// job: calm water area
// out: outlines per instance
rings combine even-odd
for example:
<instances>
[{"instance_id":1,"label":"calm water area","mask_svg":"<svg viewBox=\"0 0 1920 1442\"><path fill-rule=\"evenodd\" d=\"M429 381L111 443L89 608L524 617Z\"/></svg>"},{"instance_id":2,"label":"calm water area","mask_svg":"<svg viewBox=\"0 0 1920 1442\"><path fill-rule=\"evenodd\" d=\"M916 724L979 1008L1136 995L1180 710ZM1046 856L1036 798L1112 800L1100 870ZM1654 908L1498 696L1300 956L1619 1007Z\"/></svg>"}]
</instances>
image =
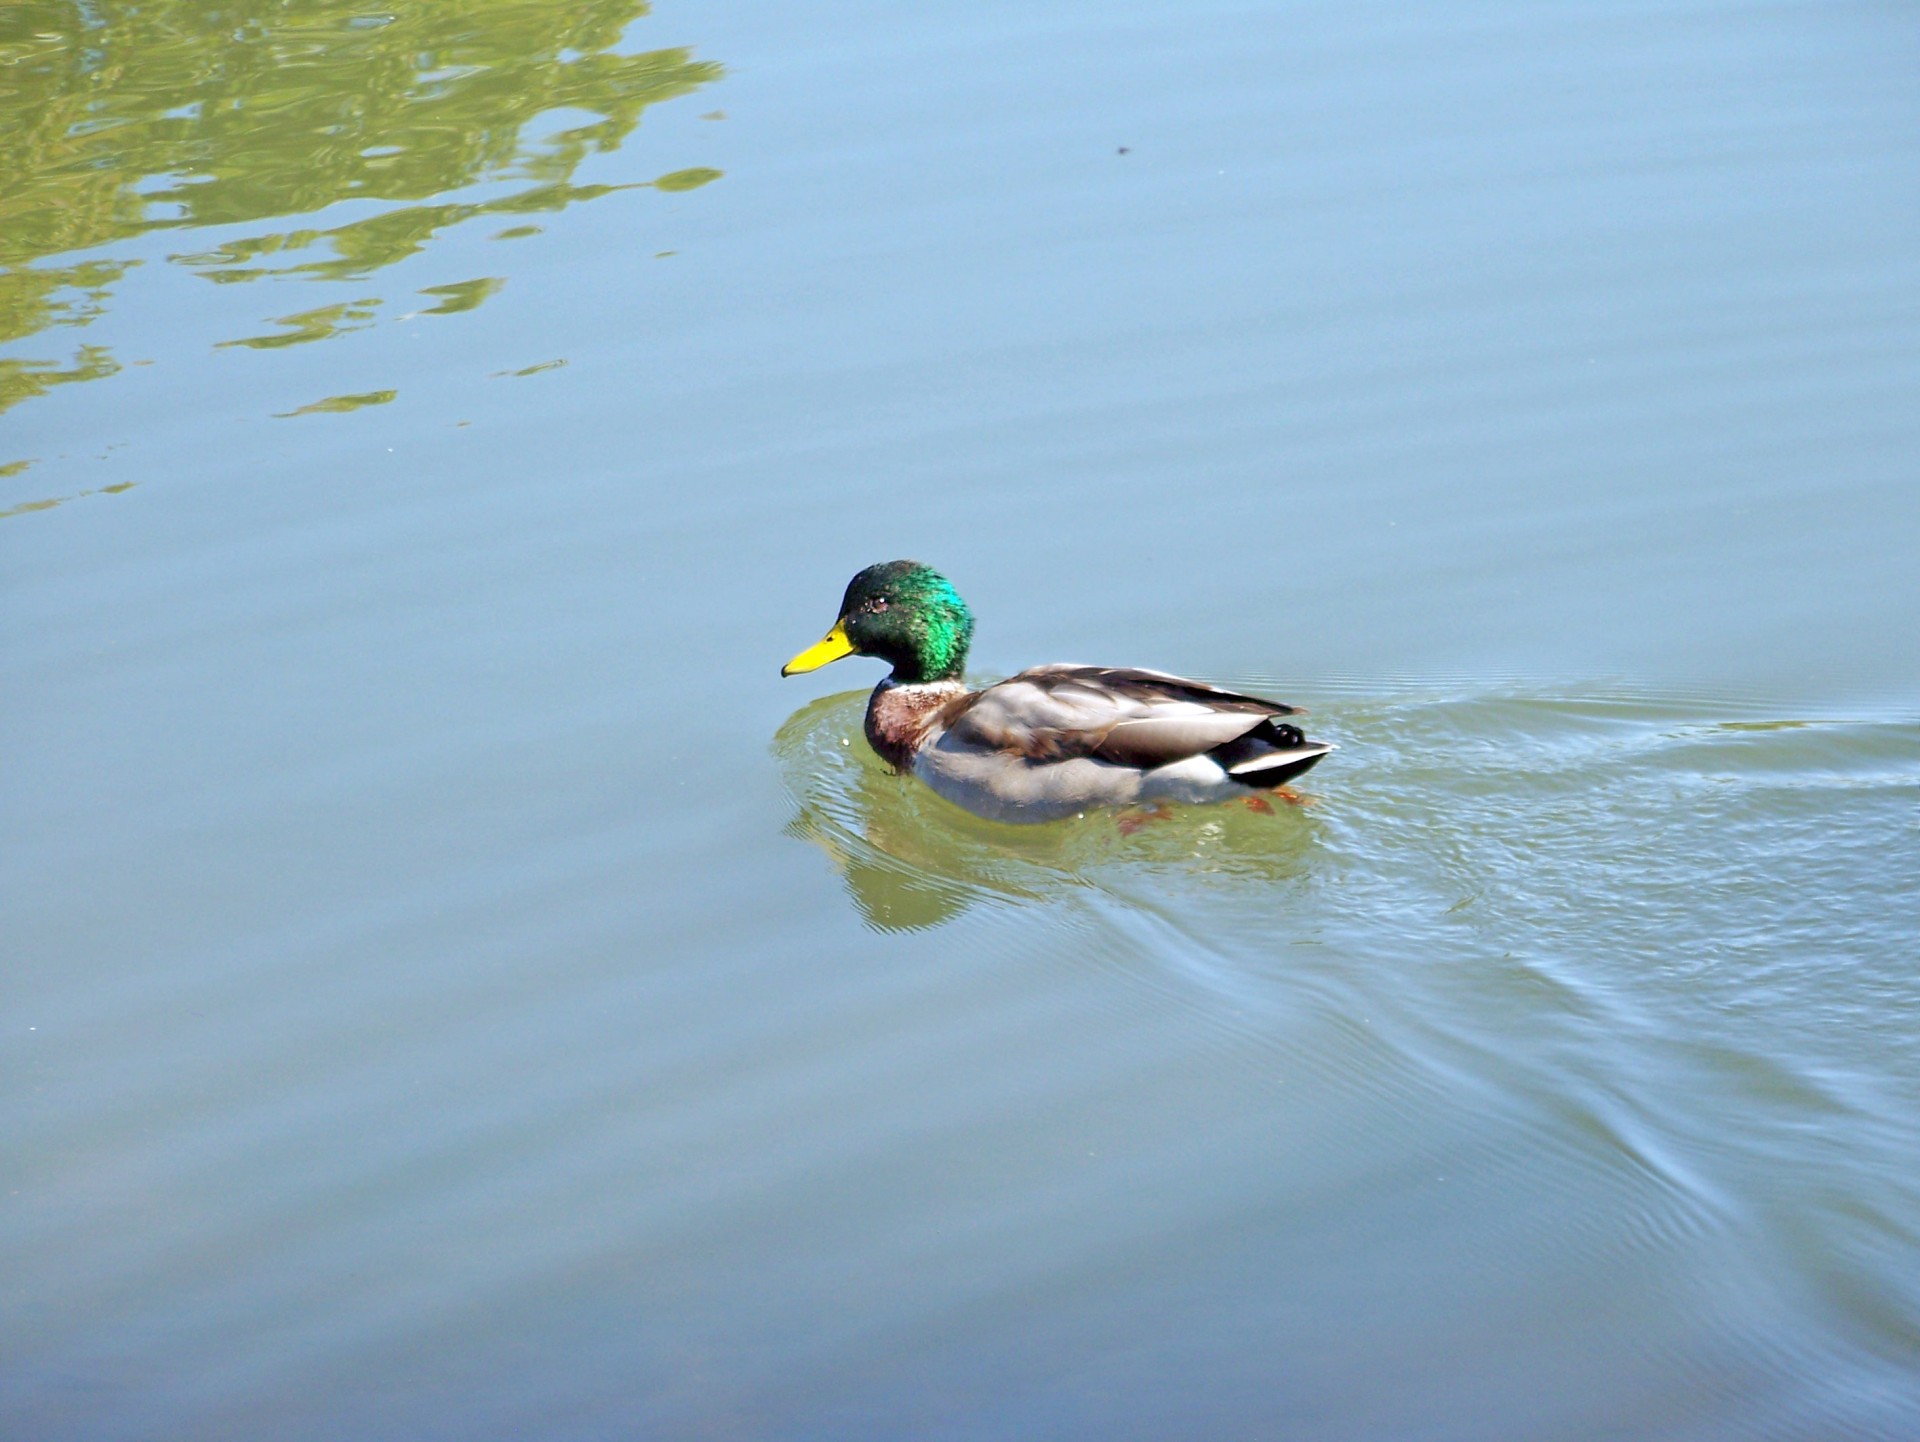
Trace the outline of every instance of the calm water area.
<instances>
[{"instance_id":1,"label":"calm water area","mask_svg":"<svg viewBox=\"0 0 1920 1442\"><path fill-rule=\"evenodd\" d=\"M1920 8L1849 0L904 5L515 0L31 0L0 7L0 1438L31 1442L401 1439L1302 1439L1313 1442L1920 1439ZM859 733L872 660L782 681L861 565L905 555L949 573L977 613L976 677L1062 660L1161 667L1302 704L1338 751L1301 784L1310 806L1192 808L1129 832L1111 812L1025 829L975 820L875 761Z\"/></svg>"}]
</instances>

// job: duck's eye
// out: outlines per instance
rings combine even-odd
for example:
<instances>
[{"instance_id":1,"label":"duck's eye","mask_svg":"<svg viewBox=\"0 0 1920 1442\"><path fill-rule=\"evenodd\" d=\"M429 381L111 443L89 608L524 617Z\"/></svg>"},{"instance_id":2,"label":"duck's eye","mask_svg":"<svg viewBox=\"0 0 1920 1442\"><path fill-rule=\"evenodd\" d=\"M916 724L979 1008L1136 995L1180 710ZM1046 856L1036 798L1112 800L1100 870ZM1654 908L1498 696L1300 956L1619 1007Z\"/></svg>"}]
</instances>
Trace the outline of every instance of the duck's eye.
<instances>
[{"instance_id":1,"label":"duck's eye","mask_svg":"<svg viewBox=\"0 0 1920 1442\"><path fill-rule=\"evenodd\" d=\"M876 614L885 612L888 608L888 600L883 597L869 599L864 609Z\"/></svg>"}]
</instances>

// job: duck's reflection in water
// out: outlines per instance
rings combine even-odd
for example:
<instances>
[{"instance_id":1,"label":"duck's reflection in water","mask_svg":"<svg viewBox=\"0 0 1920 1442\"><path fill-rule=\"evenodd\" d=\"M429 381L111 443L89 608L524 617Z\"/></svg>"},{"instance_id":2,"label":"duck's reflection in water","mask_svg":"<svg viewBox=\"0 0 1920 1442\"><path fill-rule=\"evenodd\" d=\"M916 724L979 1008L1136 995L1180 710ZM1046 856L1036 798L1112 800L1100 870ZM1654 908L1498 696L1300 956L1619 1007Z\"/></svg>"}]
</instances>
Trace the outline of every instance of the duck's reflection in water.
<instances>
[{"instance_id":1,"label":"duck's reflection in water","mask_svg":"<svg viewBox=\"0 0 1920 1442\"><path fill-rule=\"evenodd\" d=\"M983 820L945 801L911 777L895 775L871 752L861 732L865 690L821 698L796 711L776 733L772 748L796 812L786 832L821 846L838 869L864 921L889 932L941 926L976 904L1017 905L1057 901L1087 890L1161 909L1176 891L1299 881L1306 873L1313 846L1315 820L1292 806L1263 815L1236 805L1180 809L1129 832L1110 809L1043 825L1017 826Z\"/></svg>"}]
</instances>

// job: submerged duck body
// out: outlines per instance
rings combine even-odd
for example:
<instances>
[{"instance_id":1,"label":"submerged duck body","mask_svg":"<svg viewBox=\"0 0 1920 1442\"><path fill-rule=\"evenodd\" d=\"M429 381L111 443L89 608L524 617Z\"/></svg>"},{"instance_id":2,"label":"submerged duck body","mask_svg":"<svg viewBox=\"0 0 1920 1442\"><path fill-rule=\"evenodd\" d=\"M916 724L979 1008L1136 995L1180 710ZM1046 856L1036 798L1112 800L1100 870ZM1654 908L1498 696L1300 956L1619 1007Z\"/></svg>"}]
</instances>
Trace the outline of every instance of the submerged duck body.
<instances>
[{"instance_id":1,"label":"submerged duck body","mask_svg":"<svg viewBox=\"0 0 1920 1442\"><path fill-rule=\"evenodd\" d=\"M1279 718L1297 714L1290 706L1150 670L1071 665L1042 665L975 692L959 680L974 626L971 615L947 578L919 562L895 561L866 568L849 583L838 620L824 639L783 666L782 675L805 673L852 653L891 661L894 671L874 690L865 715L865 734L876 753L900 771L910 771L940 795L975 813L1001 822L1037 822L1068 817L1092 807L1173 802L1205 804L1275 790L1305 772L1333 749Z\"/></svg>"}]
</instances>

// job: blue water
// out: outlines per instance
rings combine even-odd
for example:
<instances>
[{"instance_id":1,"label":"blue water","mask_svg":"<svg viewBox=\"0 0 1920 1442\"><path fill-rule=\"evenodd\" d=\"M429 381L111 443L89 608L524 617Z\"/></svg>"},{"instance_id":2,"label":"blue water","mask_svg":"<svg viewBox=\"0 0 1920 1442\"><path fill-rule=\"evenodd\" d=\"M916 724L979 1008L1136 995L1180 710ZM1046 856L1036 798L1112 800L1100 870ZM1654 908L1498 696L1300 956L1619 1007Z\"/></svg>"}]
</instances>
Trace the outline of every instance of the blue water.
<instances>
[{"instance_id":1,"label":"blue water","mask_svg":"<svg viewBox=\"0 0 1920 1442\"><path fill-rule=\"evenodd\" d=\"M43 5L0 31L15 94L0 97L0 751L0 1434L10 1438L742 1438L1888 1439L1920 1436L1920 720L1919 415L1920 19L1874 5L972 7L495 5L222 7ZM960 814L867 754L858 721L872 662L782 682L779 663L822 633L853 570L898 555L939 564L977 611L976 676L1058 659L1165 667L1303 704L1338 751L1306 780L1309 805L1006 829Z\"/></svg>"}]
</instances>

